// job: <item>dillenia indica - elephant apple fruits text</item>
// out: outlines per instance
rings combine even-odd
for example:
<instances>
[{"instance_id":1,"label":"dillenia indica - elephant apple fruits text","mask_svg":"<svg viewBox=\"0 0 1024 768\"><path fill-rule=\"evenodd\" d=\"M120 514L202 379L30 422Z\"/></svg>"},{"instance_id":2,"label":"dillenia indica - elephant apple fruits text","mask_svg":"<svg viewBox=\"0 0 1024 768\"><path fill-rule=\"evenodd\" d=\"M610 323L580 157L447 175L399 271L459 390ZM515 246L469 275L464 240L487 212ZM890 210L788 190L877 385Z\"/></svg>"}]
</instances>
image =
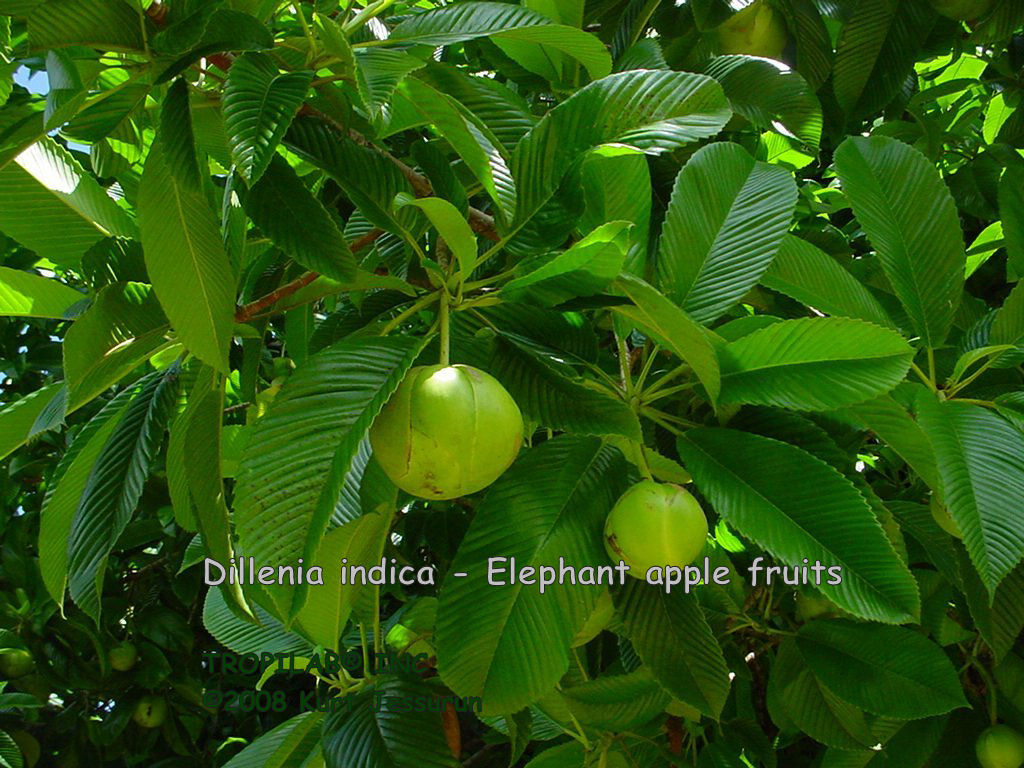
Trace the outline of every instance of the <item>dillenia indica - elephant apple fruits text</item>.
<instances>
[{"instance_id":1,"label":"dillenia indica - elephant apple fruits text","mask_svg":"<svg viewBox=\"0 0 1024 768\"><path fill-rule=\"evenodd\" d=\"M735 14L717 28L719 48L721 54L738 54L776 59L780 59L787 43L787 32L785 22L779 14L762 0L755 1Z\"/></svg>"},{"instance_id":2,"label":"dillenia indica - elephant apple fruits text","mask_svg":"<svg viewBox=\"0 0 1024 768\"><path fill-rule=\"evenodd\" d=\"M370 439L376 459L390 479L401 489L415 496L428 499L449 499L470 494L489 486L508 469L518 454L523 440L523 419L515 401L496 379L481 370L465 365L437 365L412 368L377 418L370 432Z\"/></svg>"},{"instance_id":3,"label":"dillenia indica - elephant apple fruits text","mask_svg":"<svg viewBox=\"0 0 1024 768\"><path fill-rule=\"evenodd\" d=\"M979 762L982 768L1020 768L1024 763L1024 736L1008 726L1000 724L989 728L980 735L976 743L976 751Z\"/></svg>"},{"instance_id":4,"label":"dillenia indica - elephant apple fruits text","mask_svg":"<svg viewBox=\"0 0 1024 768\"><path fill-rule=\"evenodd\" d=\"M989 11L994 4L994 0L931 0L931 4L937 12L949 18L962 21L970 21L978 19Z\"/></svg>"},{"instance_id":5,"label":"dillenia indica - elephant apple fruits text","mask_svg":"<svg viewBox=\"0 0 1024 768\"><path fill-rule=\"evenodd\" d=\"M644 580L651 567L663 568L667 566L683 567L691 563L702 551L708 534L707 520L699 503L688 491L678 485L658 483L652 480L643 480L630 488L620 497L607 517L604 530L605 544L609 556L615 563L622 559L629 567L629 575Z\"/></svg>"},{"instance_id":6,"label":"dillenia indica - elephant apple fruits text","mask_svg":"<svg viewBox=\"0 0 1024 768\"><path fill-rule=\"evenodd\" d=\"M35 665L31 653L22 649L10 649L0 653L0 678L7 679L14 679L22 677L33 671Z\"/></svg>"}]
</instances>

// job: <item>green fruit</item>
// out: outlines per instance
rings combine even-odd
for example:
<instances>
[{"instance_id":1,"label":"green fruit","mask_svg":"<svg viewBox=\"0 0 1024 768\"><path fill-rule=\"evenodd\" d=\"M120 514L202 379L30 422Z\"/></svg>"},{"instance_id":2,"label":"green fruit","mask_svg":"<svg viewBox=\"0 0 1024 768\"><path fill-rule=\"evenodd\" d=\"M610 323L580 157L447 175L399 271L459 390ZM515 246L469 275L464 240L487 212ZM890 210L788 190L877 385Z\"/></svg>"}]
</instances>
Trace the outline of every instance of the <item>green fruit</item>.
<instances>
[{"instance_id":1,"label":"green fruit","mask_svg":"<svg viewBox=\"0 0 1024 768\"><path fill-rule=\"evenodd\" d=\"M160 727L166 718L168 709L166 701L163 697L150 695L142 698L138 703L133 713L133 719L139 726L149 729Z\"/></svg>"},{"instance_id":2,"label":"green fruit","mask_svg":"<svg viewBox=\"0 0 1024 768\"><path fill-rule=\"evenodd\" d=\"M135 666L138 656L136 647L130 642L126 641L111 649L108 653L108 660L112 668L117 671L123 672L131 670Z\"/></svg>"},{"instance_id":3,"label":"green fruit","mask_svg":"<svg viewBox=\"0 0 1024 768\"><path fill-rule=\"evenodd\" d=\"M610 591L606 588L599 597L590 615L572 641L572 647L576 648L584 645L589 642L608 626L614 616L614 609Z\"/></svg>"},{"instance_id":4,"label":"green fruit","mask_svg":"<svg viewBox=\"0 0 1024 768\"><path fill-rule=\"evenodd\" d=\"M704 547L708 532L707 520L697 500L682 487L672 484L660 484L652 480L643 480L632 487L618 500L609 514L604 527L605 545L610 558L615 562L622 560L628 564L631 576L643 580L650 568L670 566L682 567L692 562Z\"/></svg>"},{"instance_id":5,"label":"green fruit","mask_svg":"<svg viewBox=\"0 0 1024 768\"><path fill-rule=\"evenodd\" d=\"M822 596L809 594L799 594L796 599L796 615L799 621L806 622L816 618L834 616L838 615L838 608L833 602Z\"/></svg>"},{"instance_id":6,"label":"green fruit","mask_svg":"<svg viewBox=\"0 0 1024 768\"><path fill-rule=\"evenodd\" d=\"M990 10L994 4L994 0L931 0L932 7L940 14L955 20L968 21L978 19Z\"/></svg>"},{"instance_id":7,"label":"green fruit","mask_svg":"<svg viewBox=\"0 0 1024 768\"><path fill-rule=\"evenodd\" d=\"M665 712L670 715L683 718L685 720L696 722L700 721L702 714L698 709L678 699L674 699L665 707Z\"/></svg>"},{"instance_id":8,"label":"green fruit","mask_svg":"<svg viewBox=\"0 0 1024 768\"><path fill-rule=\"evenodd\" d=\"M1004 725L994 725L981 734L976 743L976 751L979 762L983 768L1020 768L1024 763L1024 736L1008 726Z\"/></svg>"},{"instance_id":9,"label":"green fruit","mask_svg":"<svg viewBox=\"0 0 1024 768\"><path fill-rule=\"evenodd\" d=\"M959 539L963 538L961 530L951 515L949 509L940 502L937 496L933 494L929 505L932 516L937 524L944 530L951 535Z\"/></svg>"},{"instance_id":10,"label":"green fruit","mask_svg":"<svg viewBox=\"0 0 1024 768\"><path fill-rule=\"evenodd\" d=\"M735 14L717 28L719 47L721 54L741 54L776 59L780 59L787 43L787 32L784 20L770 7L761 0L755 0L750 5Z\"/></svg>"},{"instance_id":11,"label":"green fruit","mask_svg":"<svg viewBox=\"0 0 1024 768\"><path fill-rule=\"evenodd\" d=\"M438 365L411 369L377 418L370 432L370 439L377 461L395 485L413 495L429 499L449 499L473 493L487 487L503 474L516 458L523 441L523 421L518 406L498 381L483 371L466 365L445 366Z\"/></svg>"},{"instance_id":12,"label":"green fruit","mask_svg":"<svg viewBox=\"0 0 1024 768\"><path fill-rule=\"evenodd\" d=\"M34 668L34 661L30 652L20 649L11 649L0 653L0 676L9 679L15 679L29 674Z\"/></svg>"}]
</instances>

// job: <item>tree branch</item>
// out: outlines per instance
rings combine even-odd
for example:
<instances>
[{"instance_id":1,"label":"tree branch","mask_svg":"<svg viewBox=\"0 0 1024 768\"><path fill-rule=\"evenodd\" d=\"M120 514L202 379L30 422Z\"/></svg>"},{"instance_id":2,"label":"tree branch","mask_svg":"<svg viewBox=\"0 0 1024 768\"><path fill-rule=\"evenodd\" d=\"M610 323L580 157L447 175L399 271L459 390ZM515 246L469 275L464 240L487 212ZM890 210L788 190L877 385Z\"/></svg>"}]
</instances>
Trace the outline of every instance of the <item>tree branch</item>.
<instances>
[{"instance_id":1,"label":"tree branch","mask_svg":"<svg viewBox=\"0 0 1024 768\"><path fill-rule=\"evenodd\" d=\"M311 283L320 276L317 272L306 272L298 278L249 303L237 308L235 315L235 321L241 323L245 322L278 303L282 299L294 294ZM351 243L350 247L353 252L357 252L368 246L385 232L376 228Z\"/></svg>"}]
</instances>

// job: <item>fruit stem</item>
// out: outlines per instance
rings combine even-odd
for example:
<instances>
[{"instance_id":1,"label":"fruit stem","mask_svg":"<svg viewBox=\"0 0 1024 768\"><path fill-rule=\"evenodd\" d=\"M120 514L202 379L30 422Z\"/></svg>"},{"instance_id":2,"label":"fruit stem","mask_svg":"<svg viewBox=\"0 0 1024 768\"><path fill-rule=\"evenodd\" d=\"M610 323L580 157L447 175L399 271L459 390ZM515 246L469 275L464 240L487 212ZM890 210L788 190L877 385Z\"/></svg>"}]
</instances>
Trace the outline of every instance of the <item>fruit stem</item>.
<instances>
[{"instance_id":1,"label":"fruit stem","mask_svg":"<svg viewBox=\"0 0 1024 768\"><path fill-rule=\"evenodd\" d=\"M440 356L439 361L441 365L448 366L450 361L450 338L449 297L446 292L442 290L439 297L440 302L439 307Z\"/></svg>"}]
</instances>

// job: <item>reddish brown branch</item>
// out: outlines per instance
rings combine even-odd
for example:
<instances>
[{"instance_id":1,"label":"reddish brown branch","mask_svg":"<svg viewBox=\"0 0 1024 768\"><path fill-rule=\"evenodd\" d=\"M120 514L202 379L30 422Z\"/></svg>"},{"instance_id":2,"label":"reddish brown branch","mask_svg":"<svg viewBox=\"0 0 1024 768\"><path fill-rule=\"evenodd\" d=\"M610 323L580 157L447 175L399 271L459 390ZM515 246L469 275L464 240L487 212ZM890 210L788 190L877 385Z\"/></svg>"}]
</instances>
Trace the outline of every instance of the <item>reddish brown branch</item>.
<instances>
[{"instance_id":1,"label":"reddish brown branch","mask_svg":"<svg viewBox=\"0 0 1024 768\"><path fill-rule=\"evenodd\" d=\"M245 322L310 284L319 277L319 273L313 272L306 272L298 278L283 285L254 301L237 308L235 315L235 321L241 323ZM350 248L353 252L357 252L370 245L379 237L384 234L383 230L375 228L351 243Z\"/></svg>"}]
</instances>

